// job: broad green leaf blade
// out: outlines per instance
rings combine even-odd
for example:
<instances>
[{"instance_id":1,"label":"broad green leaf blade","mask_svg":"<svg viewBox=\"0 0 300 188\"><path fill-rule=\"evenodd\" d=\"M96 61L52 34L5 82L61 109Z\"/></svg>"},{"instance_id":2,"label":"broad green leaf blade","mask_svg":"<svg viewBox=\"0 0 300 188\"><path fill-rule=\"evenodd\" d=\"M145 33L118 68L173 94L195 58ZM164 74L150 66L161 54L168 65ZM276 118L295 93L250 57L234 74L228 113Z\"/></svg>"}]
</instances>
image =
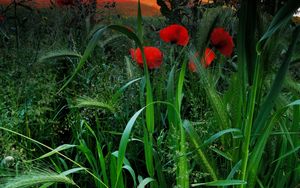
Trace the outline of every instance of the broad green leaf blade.
<instances>
[{"instance_id":1,"label":"broad green leaf blade","mask_svg":"<svg viewBox=\"0 0 300 188\"><path fill-rule=\"evenodd\" d=\"M240 85L237 87L242 90L243 98L244 100L245 96L246 88L247 84L252 85L254 74L253 76L256 59L256 53L255 49L256 41L257 19L257 1L247 0L249 1L241 1L241 8L239 12L239 23L237 41L238 63L238 72L240 81Z\"/></svg>"},{"instance_id":2,"label":"broad green leaf blade","mask_svg":"<svg viewBox=\"0 0 300 188\"><path fill-rule=\"evenodd\" d=\"M267 120L269 116L269 114L274 106L276 98L278 97L283 85L286 76L289 68L290 61L296 45L297 39L299 39L300 31L300 26L297 26L293 33L293 39L294 39L290 45L288 50L282 63L276 75L275 79L272 84L272 86L258 113L258 115L255 120L253 125L254 129L254 134L257 134L263 126Z\"/></svg>"},{"instance_id":3,"label":"broad green leaf blade","mask_svg":"<svg viewBox=\"0 0 300 188\"><path fill-rule=\"evenodd\" d=\"M97 152L98 158L100 165L101 170L104 182L104 183L108 185L109 183L107 173L106 163L102 150L101 145L98 139L98 138L93 130L88 124L85 120L83 124L88 128L88 129L94 137L96 141Z\"/></svg>"},{"instance_id":4,"label":"broad green leaf blade","mask_svg":"<svg viewBox=\"0 0 300 188\"><path fill-rule=\"evenodd\" d=\"M131 166L127 165L125 165L124 164L123 169L126 169L130 174L132 178L134 183L134 187L136 187L137 186L136 177L135 173Z\"/></svg>"},{"instance_id":5,"label":"broad green leaf blade","mask_svg":"<svg viewBox=\"0 0 300 188\"><path fill-rule=\"evenodd\" d=\"M226 179L228 180L233 178L236 173L237 173L241 166L241 160L239 161L234 165Z\"/></svg>"},{"instance_id":6,"label":"broad green leaf blade","mask_svg":"<svg viewBox=\"0 0 300 188\"><path fill-rule=\"evenodd\" d=\"M173 66L169 74L167 85L167 101L170 103L174 104L175 96L175 89L174 78L175 66ZM176 121L176 115L174 109L170 106L169 105L167 107L168 113L167 113L169 125L174 126Z\"/></svg>"},{"instance_id":7,"label":"broad green leaf blade","mask_svg":"<svg viewBox=\"0 0 300 188\"><path fill-rule=\"evenodd\" d=\"M208 148L213 151L219 155L230 161L232 161L232 156L229 155L229 154L222 151L216 148Z\"/></svg>"},{"instance_id":8,"label":"broad green leaf blade","mask_svg":"<svg viewBox=\"0 0 300 188\"><path fill-rule=\"evenodd\" d=\"M181 103L183 96L183 84L184 84L186 68L187 64L187 60L184 60L184 63L182 65L179 76L178 80L176 95L176 99L175 103L178 111L180 111L181 107Z\"/></svg>"},{"instance_id":9,"label":"broad green leaf blade","mask_svg":"<svg viewBox=\"0 0 300 188\"><path fill-rule=\"evenodd\" d=\"M242 134L241 130L236 128L233 128L229 129L223 130L213 135L208 139L204 141L204 143L200 146L202 147L206 146L212 143L219 138L224 135L230 133L237 132L241 134Z\"/></svg>"},{"instance_id":10,"label":"broad green leaf blade","mask_svg":"<svg viewBox=\"0 0 300 188\"><path fill-rule=\"evenodd\" d=\"M285 107L277 111L272 117L270 121L265 128L262 135L259 137L257 143L256 143L251 155L248 165L252 167L250 168L249 168L247 172L248 178L247 177L248 183L248 185L250 188L255 186L255 183L258 172L259 165L268 139L274 126L286 111L289 107L297 106L300 105L300 100L298 100L291 103Z\"/></svg>"},{"instance_id":11,"label":"broad green leaf blade","mask_svg":"<svg viewBox=\"0 0 300 188\"><path fill-rule=\"evenodd\" d=\"M64 144L60 146L59 146L51 151L37 158L38 159L31 160L31 162L37 160L38 160L49 157L62 151L72 148L76 147L77 145Z\"/></svg>"},{"instance_id":12,"label":"broad green leaf blade","mask_svg":"<svg viewBox=\"0 0 300 188\"><path fill-rule=\"evenodd\" d=\"M139 78L132 80L127 83L123 86L112 96L112 100L110 100L114 103L116 103L116 102L125 90L131 85L137 82L138 81L139 81L143 78Z\"/></svg>"},{"instance_id":13,"label":"broad green leaf blade","mask_svg":"<svg viewBox=\"0 0 300 188\"><path fill-rule=\"evenodd\" d=\"M144 144L145 154L146 166L148 173L150 177L154 177L154 173L153 154L153 135L155 127L154 126L155 119L154 118L154 106L152 105L148 106L150 104L153 103L153 96L151 82L145 55L144 53L143 42L143 28L142 21L143 23L142 14L140 0L138 0L138 5L137 26L137 34L139 39L141 43L141 45L139 45L140 49L141 49L143 62L144 72L146 80L146 106L147 104L146 113L146 124L147 130L144 130Z\"/></svg>"},{"instance_id":14,"label":"broad green leaf blade","mask_svg":"<svg viewBox=\"0 0 300 188\"><path fill-rule=\"evenodd\" d=\"M93 154L92 150L88 147L84 139L79 139L80 145L78 147L85 156L85 157L91 166L91 168L94 170L92 171L96 171L97 167L97 161L94 155Z\"/></svg>"},{"instance_id":15,"label":"broad green leaf blade","mask_svg":"<svg viewBox=\"0 0 300 188\"><path fill-rule=\"evenodd\" d=\"M140 183L137 188L145 188L147 184L151 183L149 182L153 182L156 180L154 179L149 177L144 179L140 182Z\"/></svg>"},{"instance_id":16,"label":"broad green leaf blade","mask_svg":"<svg viewBox=\"0 0 300 188\"><path fill-rule=\"evenodd\" d=\"M120 174L121 174L122 166L124 161L126 149L129 139L130 134L136 120L142 112L146 107L144 107L135 113L131 118L127 124L123 133L121 139L119 146L118 152L118 156L116 169L117 179L116 181L118 182Z\"/></svg>"},{"instance_id":17,"label":"broad green leaf blade","mask_svg":"<svg viewBox=\"0 0 300 188\"><path fill-rule=\"evenodd\" d=\"M80 171L85 170L85 168L80 168L82 167L78 168L73 168L68 170L61 173L60 174L67 176L68 175L79 172Z\"/></svg>"},{"instance_id":18,"label":"broad green leaf blade","mask_svg":"<svg viewBox=\"0 0 300 188\"><path fill-rule=\"evenodd\" d=\"M38 59L38 62L44 62L48 60L54 59L68 57L81 58L83 57L79 54L73 51L65 50L59 50L61 51L56 51L50 52L42 56Z\"/></svg>"},{"instance_id":19,"label":"broad green leaf blade","mask_svg":"<svg viewBox=\"0 0 300 188\"><path fill-rule=\"evenodd\" d=\"M246 184L246 182L241 180L217 180L219 181L215 181L204 183L199 183L190 185L193 187L204 186L227 186L238 185L242 185Z\"/></svg>"},{"instance_id":20,"label":"broad green leaf blade","mask_svg":"<svg viewBox=\"0 0 300 188\"><path fill-rule=\"evenodd\" d=\"M256 48L258 53L261 53L263 45L264 45L265 41L269 38L283 25L292 18L293 15L297 10L300 6L300 1L298 0L290 0L285 3L285 4L279 11L275 16L272 21L267 31L261 38L257 44L257 46Z\"/></svg>"},{"instance_id":21,"label":"broad green leaf blade","mask_svg":"<svg viewBox=\"0 0 300 188\"><path fill-rule=\"evenodd\" d=\"M137 23L137 30L138 36L141 42L143 43L143 30L142 23L143 25L142 21L143 22L142 18L142 14L141 9L140 0L138 0L138 8Z\"/></svg>"},{"instance_id":22,"label":"broad green leaf blade","mask_svg":"<svg viewBox=\"0 0 300 188\"><path fill-rule=\"evenodd\" d=\"M154 172L153 155L153 141L152 134L144 127L144 134L143 138L144 148L145 157L146 167L149 175L152 177L154 176Z\"/></svg>"},{"instance_id":23,"label":"broad green leaf blade","mask_svg":"<svg viewBox=\"0 0 300 188\"><path fill-rule=\"evenodd\" d=\"M183 127L181 117L179 117L178 121L180 132L179 130L180 136L179 147L179 151L181 155L177 164L178 172L177 176L176 178L178 183L177 184L178 187L187 188L189 187L189 178L188 161L186 155L186 140L185 131ZM181 108L181 103L183 96L183 84L184 84L186 68L187 64L187 60L184 60L184 62L182 65L179 76L176 91L175 107L179 113ZM176 122L176 119L173 121ZM177 128L176 126L175 129Z\"/></svg>"},{"instance_id":24,"label":"broad green leaf blade","mask_svg":"<svg viewBox=\"0 0 300 188\"><path fill-rule=\"evenodd\" d=\"M186 138L185 131L181 122L183 121L180 118L180 139L179 146L180 150L179 151L181 155L181 156L177 165L178 171L179 169L178 174L176 178L178 180L178 184L177 186L184 188L189 188L189 175L188 162L186 154Z\"/></svg>"}]
</instances>

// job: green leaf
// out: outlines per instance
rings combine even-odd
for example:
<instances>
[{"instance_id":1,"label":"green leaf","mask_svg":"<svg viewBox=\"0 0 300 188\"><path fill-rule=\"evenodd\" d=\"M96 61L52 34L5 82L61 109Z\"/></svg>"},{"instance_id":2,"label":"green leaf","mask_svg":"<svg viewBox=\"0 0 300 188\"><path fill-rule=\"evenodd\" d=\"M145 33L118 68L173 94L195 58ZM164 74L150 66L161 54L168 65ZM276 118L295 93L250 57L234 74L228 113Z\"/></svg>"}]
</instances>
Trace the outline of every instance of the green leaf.
<instances>
[{"instance_id":1,"label":"green leaf","mask_svg":"<svg viewBox=\"0 0 300 188\"><path fill-rule=\"evenodd\" d=\"M300 148L300 146L299 146L295 148L283 155L276 159L277 160L272 161L272 163L277 162L275 161L281 160L291 155L291 154L295 154Z\"/></svg>"},{"instance_id":2,"label":"green leaf","mask_svg":"<svg viewBox=\"0 0 300 188\"><path fill-rule=\"evenodd\" d=\"M290 45L283 61L283 62L280 67L272 84L272 86L269 93L268 94L261 107L259 110L258 115L255 120L253 125L254 129L254 134L260 133L259 132L259 130L263 127L269 116L269 114L274 106L275 101L277 97L278 97L283 85L286 76L288 71L292 55L294 51L297 40L300 34L300 26L297 26L293 33L293 39L294 39Z\"/></svg>"},{"instance_id":3,"label":"green leaf","mask_svg":"<svg viewBox=\"0 0 300 188\"><path fill-rule=\"evenodd\" d=\"M267 31L261 38L257 44L256 48L258 53L261 53L262 48L266 40L272 36L279 28L292 18L293 15L297 10L300 6L300 1L296 0L290 0L285 3L285 4L279 11L275 16L272 21Z\"/></svg>"},{"instance_id":4,"label":"green leaf","mask_svg":"<svg viewBox=\"0 0 300 188\"><path fill-rule=\"evenodd\" d=\"M237 132L241 134L242 134L241 130L236 128L232 128L224 130L223 130L213 135L208 139L204 141L204 143L200 146L203 147L212 143L219 138L224 135L230 133Z\"/></svg>"},{"instance_id":5,"label":"green leaf","mask_svg":"<svg viewBox=\"0 0 300 188\"><path fill-rule=\"evenodd\" d=\"M210 149L221 156L230 161L232 161L232 157L228 154L216 148L210 148Z\"/></svg>"},{"instance_id":6,"label":"green leaf","mask_svg":"<svg viewBox=\"0 0 300 188\"><path fill-rule=\"evenodd\" d=\"M32 160L29 161L31 162L37 160L38 160L49 157L60 152L61 151L62 151L72 148L76 147L77 145L64 144L60 146L59 146L51 151L41 156L36 159Z\"/></svg>"},{"instance_id":7,"label":"green leaf","mask_svg":"<svg viewBox=\"0 0 300 188\"><path fill-rule=\"evenodd\" d=\"M243 95L243 99L245 99L245 95L246 89L247 84L252 85L254 74L253 76L256 59L256 53L255 48L256 42L257 18L258 17L257 12L257 1L247 0L249 1L241 1L241 8L239 12L239 23L237 41L238 62L238 66L239 72L238 70L240 85L238 85L242 91Z\"/></svg>"},{"instance_id":8,"label":"green leaf","mask_svg":"<svg viewBox=\"0 0 300 188\"><path fill-rule=\"evenodd\" d=\"M131 175L134 183L134 187L136 187L137 186L136 177L135 173L131 166L127 165L125 165L124 164L123 169L126 169Z\"/></svg>"},{"instance_id":9,"label":"green leaf","mask_svg":"<svg viewBox=\"0 0 300 188\"><path fill-rule=\"evenodd\" d=\"M88 124L85 120L83 124L84 125L85 125L94 137L96 141L96 144L98 157L100 164L100 168L103 176L104 182L104 183L108 185L109 184L108 179L107 173L106 170L107 170L106 167L106 163L102 150L101 145L98 139L98 138L93 130Z\"/></svg>"},{"instance_id":10,"label":"green leaf","mask_svg":"<svg viewBox=\"0 0 300 188\"><path fill-rule=\"evenodd\" d=\"M116 170L117 178L116 182L118 182L124 160L125 156L126 149L129 139L130 134L135 122L138 117L146 107L144 107L135 113L131 118L127 124L124 131L123 132L119 146L118 153L117 166Z\"/></svg>"},{"instance_id":11,"label":"green leaf","mask_svg":"<svg viewBox=\"0 0 300 188\"><path fill-rule=\"evenodd\" d=\"M247 173L248 175L248 179L247 177L248 183L248 187L250 188L255 186L255 183L258 172L259 165L261 161L264 150L268 139L271 133L273 128L278 121L286 111L289 107L292 107L296 105L300 105L300 100L298 100L291 103L285 107L279 110L273 115L271 119L267 125L264 129L263 133L259 138L253 150L248 164L251 168L249 168Z\"/></svg>"},{"instance_id":12,"label":"green leaf","mask_svg":"<svg viewBox=\"0 0 300 188\"><path fill-rule=\"evenodd\" d=\"M241 160L237 162L231 170L229 174L226 179L228 180L233 178L236 173L237 173L241 166Z\"/></svg>"},{"instance_id":13,"label":"green leaf","mask_svg":"<svg viewBox=\"0 0 300 188\"><path fill-rule=\"evenodd\" d=\"M199 183L190 185L193 187L204 186L227 186L238 185L242 185L246 184L246 182L241 180L217 180L219 181L215 181L204 183Z\"/></svg>"},{"instance_id":14,"label":"green leaf","mask_svg":"<svg viewBox=\"0 0 300 188\"><path fill-rule=\"evenodd\" d=\"M167 88L167 100L168 102L173 104L175 99L175 87L174 80L175 66L173 66L170 72L168 77ZM168 105L167 107L168 113L167 112L168 120L169 124L173 126L176 124L176 113L172 107Z\"/></svg>"},{"instance_id":15,"label":"green leaf","mask_svg":"<svg viewBox=\"0 0 300 188\"><path fill-rule=\"evenodd\" d=\"M38 59L38 62L44 62L48 60L60 58L71 57L77 58L81 58L83 57L79 54L73 51L65 50L59 50L61 51L56 51L50 52L42 56Z\"/></svg>"},{"instance_id":16,"label":"green leaf","mask_svg":"<svg viewBox=\"0 0 300 188\"><path fill-rule=\"evenodd\" d=\"M144 179L140 182L140 183L137 188L145 188L145 186L151 182L154 182L156 180L154 179L149 177Z\"/></svg>"},{"instance_id":17,"label":"green leaf","mask_svg":"<svg viewBox=\"0 0 300 188\"><path fill-rule=\"evenodd\" d=\"M125 90L131 85L137 82L138 81L139 81L143 78L138 78L133 80L132 80L127 83L118 90L112 97L111 101L114 103L116 103L116 102Z\"/></svg>"}]
</instances>

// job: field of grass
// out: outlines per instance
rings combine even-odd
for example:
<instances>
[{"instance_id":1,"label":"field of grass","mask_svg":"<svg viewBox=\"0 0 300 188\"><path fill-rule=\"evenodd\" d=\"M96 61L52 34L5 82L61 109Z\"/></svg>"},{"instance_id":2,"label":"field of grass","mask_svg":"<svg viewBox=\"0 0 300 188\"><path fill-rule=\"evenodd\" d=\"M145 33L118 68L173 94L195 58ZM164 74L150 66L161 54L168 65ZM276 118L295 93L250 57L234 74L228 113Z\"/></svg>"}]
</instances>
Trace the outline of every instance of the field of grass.
<instances>
[{"instance_id":1,"label":"field of grass","mask_svg":"<svg viewBox=\"0 0 300 188\"><path fill-rule=\"evenodd\" d=\"M128 17L111 13L115 11L112 6L106 11L99 10L93 18L74 6L53 7L48 9L29 9L23 6L0 7L0 188L42 187L125 188L130 187L175 188L201 187L268 188L295 188L300 186L300 87L299 83L300 41L300 26L292 22L293 13L300 7L300 1L289 0L273 15L266 13L255 1L243 0L236 9L218 4L212 5L199 5L198 14L190 19L185 17L176 29L167 28L175 21L162 17L144 17L137 3L138 16ZM187 14L193 11L186 7Z\"/></svg>"}]
</instances>

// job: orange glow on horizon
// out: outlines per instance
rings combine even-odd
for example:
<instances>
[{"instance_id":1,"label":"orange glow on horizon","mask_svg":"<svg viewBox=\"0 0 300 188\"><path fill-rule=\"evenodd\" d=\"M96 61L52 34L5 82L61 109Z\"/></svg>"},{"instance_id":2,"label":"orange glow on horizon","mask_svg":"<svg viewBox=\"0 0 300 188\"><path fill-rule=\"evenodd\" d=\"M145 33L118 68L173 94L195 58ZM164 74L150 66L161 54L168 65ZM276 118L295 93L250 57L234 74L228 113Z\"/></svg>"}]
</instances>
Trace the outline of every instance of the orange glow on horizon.
<instances>
[{"instance_id":1,"label":"orange glow on horizon","mask_svg":"<svg viewBox=\"0 0 300 188\"><path fill-rule=\"evenodd\" d=\"M151 6L156 8L160 8L159 7L156 3L156 0L140 0L141 3L145 5ZM46 7L50 5L50 0L34 0L33 2L37 4L43 6L41 7ZM137 0L96 0L99 2L97 3L109 2L113 2L113 1L117 3L120 2L137 2ZM8 4L12 2L12 0L0 0L0 4ZM54 2L56 1L54 0L53 0Z\"/></svg>"},{"instance_id":2,"label":"orange glow on horizon","mask_svg":"<svg viewBox=\"0 0 300 188\"><path fill-rule=\"evenodd\" d=\"M127 16L135 16L137 13L137 4L138 0L97 0L97 1L99 8L103 7L104 3L115 2L116 2L116 11L119 14ZM141 4L142 11L143 16L156 16L160 15L160 7L156 4L156 0L140 0ZM50 6L50 0L32 0L32 1L28 3L38 8L46 8ZM0 0L0 5L6 5L12 2L12 0ZM57 0L52 0L53 3Z\"/></svg>"}]
</instances>

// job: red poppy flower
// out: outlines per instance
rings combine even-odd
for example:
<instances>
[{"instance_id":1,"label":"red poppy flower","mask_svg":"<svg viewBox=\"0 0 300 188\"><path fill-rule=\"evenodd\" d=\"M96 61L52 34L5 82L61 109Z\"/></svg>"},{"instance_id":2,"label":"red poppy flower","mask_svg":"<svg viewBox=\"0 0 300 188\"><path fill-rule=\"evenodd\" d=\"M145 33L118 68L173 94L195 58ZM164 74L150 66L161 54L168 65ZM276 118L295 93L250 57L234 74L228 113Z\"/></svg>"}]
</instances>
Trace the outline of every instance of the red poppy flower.
<instances>
[{"instance_id":1,"label":"red poppy flower","mask_svg":"<svg viewBox=\"0 0 300 188\"><path fill-rule=\"evenodd\" d=\"M187 45L189 41L189 37L188 30L184 27L182 26L177 24L173 24L160 30L159 35L160 33L160 37L163 41L168 43L169 42L174 43L178 45L185 46Z\"/></svg>"},{"instance_id":2,"label":"red poppy flower","mask_svg":"<svg viewBox=\"0 0 300 188\"><path fill-rule=\"evenodd\" d=\"M56 2L58 6L62 6L73 5L74 4L73 0L56 0Z\"/></svg>"},{"instance_id":3,"label":"red poppy flower","mask_svg":"<svg viewBox=\"0 0 300 188\"><path fill-rule=\"evenodd\" d=\"M206 48L205 53L206 54L202 57L201 61L202 65L206 68L210 65L215 58L216 56L212 49L208 48ZM196 72L196 65L191 59L188 65L189 70L192 72ZM199 57L199 53L197 51L194 56L196 57L194 58L198 58Z\"/></svg>"},{"instance_id":4,"label":"red poppy flower","mask_svg":"<svg viewBox=\"0 0 300 188\"><path fill-rule=\"evenodd\" d=\"M207 67L210 65L215 58L216 56L213 50L209 48L206 48L205 52L205 56L203 57L202 57L201 61L204 66Z\"/></svg>"},{"instance_id":5,"label":"red poppy flower","mask_svg":"<svg viewBox=\"0 0 300 188\"><path fill-rule=\"evenodd\" d=\"M144 51L147 65L149 69L153 69L157 68L162 64L163 56L162 52L158 49L158 48L149 46L148 47L144 47ZM140 48L136 48L138 49L130 49L130 52L133 60L135 60L139 66L143 67L143 61L142 54Z\"/></svg>"},{"instance_id":6,"label":"red poppy flower","mask_svg":"<svg viewBox=\"0 0 300 188\"><path fill-rule=\"evenodd\" d=\"M222 28L216 28L212 31L210 39L211 40L211 44L217 48L223 55L227 57L231 56L231 55L233 51L234 45L233 40L229 33Z\"/></svg>"}]
</instances>

